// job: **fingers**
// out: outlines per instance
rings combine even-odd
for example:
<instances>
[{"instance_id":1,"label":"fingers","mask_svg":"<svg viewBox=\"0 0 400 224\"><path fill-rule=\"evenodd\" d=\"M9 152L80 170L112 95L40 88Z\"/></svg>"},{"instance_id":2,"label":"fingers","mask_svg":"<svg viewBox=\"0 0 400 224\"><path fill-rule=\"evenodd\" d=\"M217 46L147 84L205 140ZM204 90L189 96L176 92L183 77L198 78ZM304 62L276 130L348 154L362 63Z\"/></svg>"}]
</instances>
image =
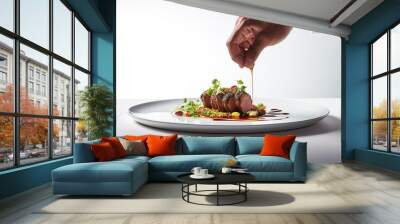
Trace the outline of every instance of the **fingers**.
<instances>
[{"instance_id":1,"label":"fingers","mask_svg":"<svg viewBox=\"0 0 400 224\"><path fill-rule=\"evenodd\" d=\"M256 61L258 57L264 48L265 47L261 45L256 42L256 43L252 45L252 47L247 50L249 51L246 51L245 58L244 57L243 67L246 67L250 69L253 69Z\"/></svg>"},{"instance_id":2,"label":"fingers","mask_svg":"<svg viewBox=\"0 0 400 224\"><path fill-rule=\"evenodd\" d=\"M238 44L232 42L228 42L227 44L229 52L230 55L232 60L235 62L242 68L244 64L245 52Z\"/></svg>"},{"instance_id":3,"label":"fingers","mask_svg":"<svg viewBox=\"0 0 400 224\"><path fill-rule=\"evenodd\" d=\"M241 68L244 66L245 56L246 52L251 46L254 42L256 38L255 28L253 28L249 22L248 23L249 19L244 17L239 17L236 22L234 30L227 42L227 47L230 55L233 61L237 63Z\"/></svg>"}]
</instances>

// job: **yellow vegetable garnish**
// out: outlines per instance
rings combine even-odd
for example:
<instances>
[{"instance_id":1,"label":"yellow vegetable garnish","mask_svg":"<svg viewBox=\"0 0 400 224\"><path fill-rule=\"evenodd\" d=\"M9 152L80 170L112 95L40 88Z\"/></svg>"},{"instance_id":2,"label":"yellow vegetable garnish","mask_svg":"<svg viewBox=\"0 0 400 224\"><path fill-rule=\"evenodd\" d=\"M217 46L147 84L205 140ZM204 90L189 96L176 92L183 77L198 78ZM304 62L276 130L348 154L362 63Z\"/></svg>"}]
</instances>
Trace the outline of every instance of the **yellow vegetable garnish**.
<instances>
[{"instance_id":1,"label":"yellow vegetable garnish","mask_svg":"<svg viewBox=\"0 0 400 224\"><path fill-rule=\"evenodd\" d=\"M237 119L241 118L240 117L240 113L238 112L233 112L232 114L231 112L231 117Z\"/></svg>"},{"instance_id":2,"label":"yellow vegetable garnish","mask_svg":"<svg viewBox=\"0 0 400 224\"><path fill-rule=\"evenodd\" d=\"M236 160L231 159L229 160L228 160L226 165L227 167L231 167L236 165Z\"/></svg>"}]
</instances>

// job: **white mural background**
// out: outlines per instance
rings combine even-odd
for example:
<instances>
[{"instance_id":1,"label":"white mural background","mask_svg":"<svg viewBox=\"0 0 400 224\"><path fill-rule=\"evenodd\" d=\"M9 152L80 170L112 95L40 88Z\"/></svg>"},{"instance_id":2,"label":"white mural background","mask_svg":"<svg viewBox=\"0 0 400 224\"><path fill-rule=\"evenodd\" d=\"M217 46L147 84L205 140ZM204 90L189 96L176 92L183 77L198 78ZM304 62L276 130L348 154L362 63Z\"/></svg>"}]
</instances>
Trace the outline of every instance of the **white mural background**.
<instances>
[{"instance_id":1,"label":"white mural background","mask_svg":"<svg viewBox=\"0 0 400 224\"><path fill-rule=\"evenodd\" d=\"M190 97L197 97L209 86L212 79L217 78L226 86L231 86L240 78L250 87L250 72L246 69L241 69L231 60L226 46L226 42L233 29L237 16L219 13L185 6L161 0L118 0L117 5L117 135L131 134L162 133L166 132L145 127L137 124L129 117L128 110L132 105L149 100ZM299 140L307 141L309 146L309 161L314 162L340 162L340 112L341 42L339 37L294 28L287 38L278 45L265 49L259 57L254 68L255 81L254 96L258 98L292 98L322 105L330 109L331 115L312 127L291 131L297 135Z\"/></svg>"}]
</instances>

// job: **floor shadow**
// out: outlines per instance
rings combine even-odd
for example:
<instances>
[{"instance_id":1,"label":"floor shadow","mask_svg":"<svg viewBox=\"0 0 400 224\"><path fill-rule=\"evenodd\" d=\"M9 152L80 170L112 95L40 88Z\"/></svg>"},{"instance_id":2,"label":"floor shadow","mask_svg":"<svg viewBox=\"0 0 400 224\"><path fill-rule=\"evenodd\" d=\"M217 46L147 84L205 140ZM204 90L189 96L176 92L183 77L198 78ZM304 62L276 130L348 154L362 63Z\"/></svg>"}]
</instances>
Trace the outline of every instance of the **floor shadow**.
<instances>
[{"instance_id":1,"label":"floor shadow","mask_svg":"<svg viewBox=\"0 0 400 224\"><path fill-rule=\"evenodd\" d=\"M235 205L235 206L248 207L256 207L275 206L289 204L295 201L295 199L292 195L284 193L272 191L252 190L248 192L247 201ZM220 197L220 203L229 203L234 202L240 200L242 196L230 196L228 197ZM216 204L216 193L212 193L206 199L207 202L211 204Z\"/></svg>"}]
</instances>

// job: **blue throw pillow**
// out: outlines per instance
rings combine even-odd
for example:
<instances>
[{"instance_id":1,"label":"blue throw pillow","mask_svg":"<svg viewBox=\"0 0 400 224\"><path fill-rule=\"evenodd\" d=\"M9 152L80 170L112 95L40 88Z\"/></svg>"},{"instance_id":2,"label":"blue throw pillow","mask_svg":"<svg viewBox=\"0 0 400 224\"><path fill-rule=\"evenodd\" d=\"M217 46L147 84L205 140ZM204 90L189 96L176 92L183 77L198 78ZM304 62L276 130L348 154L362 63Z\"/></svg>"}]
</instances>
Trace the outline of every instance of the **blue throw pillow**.
<instances>
[{"instance_id":1,"label":"blue throw pillow","mask_svg":"<svg viewBox=\"0 0 400 224\"><path fill-rule=\"evenodd\" d=\"M100 140L92 140L94 141L90 141L79 143L75 143L74 151L73 156L73 161L74 163L78 163L95 162L96 160L92 151L91 150L91 145L100 143Z\"/></svg>"},{"instance_id":2,"label":"blue throw pillow","mask_svg":"<svg viewBox=\"0 0 400 224\"><path fill-rule=\"evenodd\" d=\"M264 138L262 137L238 137L236 138L237 144L237 148L236 153L237 155L252 154L259 154L263 146L264 140Z\"/></svg>"},{"instance_id":3,"label":"blue throw pillow","mask_svg":"<svg viewBox=\"0 0 400 224\"><path fill-rule=\"evenodd\" d=\"M196 155L197 154L218 154L235 155L235 142L233 137L182 137L181 146L182 154Z\"/></svg>"}]
</instances>

